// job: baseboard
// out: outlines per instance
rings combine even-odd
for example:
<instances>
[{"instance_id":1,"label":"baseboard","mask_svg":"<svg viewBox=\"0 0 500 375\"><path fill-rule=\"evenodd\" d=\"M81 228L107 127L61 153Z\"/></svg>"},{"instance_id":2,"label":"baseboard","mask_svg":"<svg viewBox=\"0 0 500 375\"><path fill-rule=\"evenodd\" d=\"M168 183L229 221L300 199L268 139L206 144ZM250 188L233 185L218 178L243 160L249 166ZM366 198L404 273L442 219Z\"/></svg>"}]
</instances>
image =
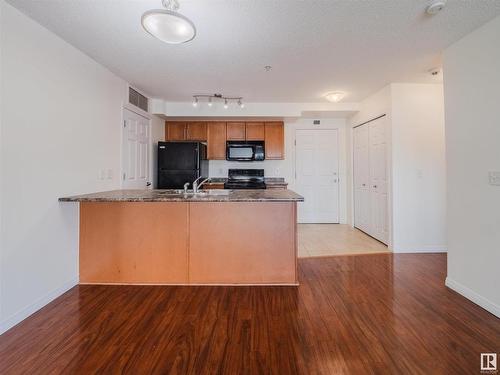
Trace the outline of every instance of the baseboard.
<instances>
[{"instance_id":1,"label":"baseboard","mask_svg":"<svg viewBox=\"0 0 500 375\"><path fill-rule=\"evenodd\" d=\"M415 246L399 248L395 247L393 249L394 254L395 253L446 253L447 251L447 247L443 245L433 246L426 245L422 246Z\"/></svg>"},{"instance_id":2,"label":"baseboard","mask_svg":"<svg viewBox=\"0 0 500 375\"><path fill-rule=\"evenodd\" d=\"M0 323L0 335L7 331L43 307L73 287L78 284L78 278L74 278L66 282L60 287L53 290L33 303L24 308L11 316Z\"/></svg>"},{"instance_id":3,"label":"baseboard","mask_svg":"<svg viewBox=\"0 0 500 375\"><path fill-rule=\"evenodd\" d=\"M467 287L447 277L445 281L445 285L456 292L473 302L494 315L500 318L500 306L485 298L475 292Z\"/></svg>"}]
</instances>

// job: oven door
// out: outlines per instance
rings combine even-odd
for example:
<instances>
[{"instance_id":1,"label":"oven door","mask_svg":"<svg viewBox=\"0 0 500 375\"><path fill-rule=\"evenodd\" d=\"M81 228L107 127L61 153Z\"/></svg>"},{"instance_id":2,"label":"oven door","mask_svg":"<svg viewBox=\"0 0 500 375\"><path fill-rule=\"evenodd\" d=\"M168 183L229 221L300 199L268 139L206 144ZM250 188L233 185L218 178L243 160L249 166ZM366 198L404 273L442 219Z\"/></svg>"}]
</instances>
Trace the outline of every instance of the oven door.
<instances>
[{"instance_id":1,"label":"oven door","mask_svg":"<svg viewBox=\"0 0 500 375\"><path fill-rule=\"evenodd\" d=\"M255 160L254 145L248 144L229 144L228 142L226 150L226 160L231 161L251 161Z\"/></svg>"}]
</instances>

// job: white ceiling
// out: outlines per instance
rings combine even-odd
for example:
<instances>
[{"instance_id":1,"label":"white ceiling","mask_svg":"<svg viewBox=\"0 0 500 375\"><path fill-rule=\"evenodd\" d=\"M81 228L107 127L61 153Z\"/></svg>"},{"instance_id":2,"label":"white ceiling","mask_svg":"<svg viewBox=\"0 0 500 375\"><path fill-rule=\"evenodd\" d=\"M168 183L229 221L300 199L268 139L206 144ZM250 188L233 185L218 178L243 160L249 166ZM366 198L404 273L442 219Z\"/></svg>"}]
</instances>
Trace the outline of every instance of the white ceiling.
<instances>
[{"instance_id":1,"label":"white ceiling","mask_svg":"<svg viewBox=\"0 0 500 375\"><path fill-rule=\"evenodd\" d=\"M426 71L440 64L440 51L484 23L500 14L500 0L448 0L446 8L434 17L427 16L424 11L429 0L180 0L180 11L194 22L197 28L197 36L192 42L181 45L164 44L144 32L140 24L141 15L146 10L161 7L161 0L6 0L10 3L149 95L171 101L187 101L194 94L220 92L225 95L242 95L247 102L321 102L323 94L331 89L349 92L344 101L358 101L391 82L432 82L433 78ZM274 68L269 73L264 70L266 64Z\"/></svg>"}]
</instances>

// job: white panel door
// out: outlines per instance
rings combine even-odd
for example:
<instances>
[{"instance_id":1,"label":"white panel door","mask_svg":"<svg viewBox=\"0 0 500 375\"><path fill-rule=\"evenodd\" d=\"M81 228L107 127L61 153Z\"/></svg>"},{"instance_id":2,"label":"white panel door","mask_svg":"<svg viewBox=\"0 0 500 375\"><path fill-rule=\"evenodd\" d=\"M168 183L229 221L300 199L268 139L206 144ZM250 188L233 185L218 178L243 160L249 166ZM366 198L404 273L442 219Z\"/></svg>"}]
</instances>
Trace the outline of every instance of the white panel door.
<instances>
[{"instance_id":1,"label":"white panel door","mask_svg":"<svg viewBox=\"0 0 500 375\"><path fill-rule=\"evenodd\" d=\"M336 129L328 130L296 130L296 182L295 187L298 193L304 196L305 201L298 204L298 223L339 223L339 188L338 165L338 133Z\"/></svg>"},{"instance_id":2,"label":"white panel door","mask_svg":"<svg viewBox=\"0 0 500 375\"><path fill-rule=\"evenodd\" d=\"M388 181L387 174L387 148L385 122L385 116L366 124L353 129L354 207L354 226L362 230L385 244L388 240L388 204L387 185Z\"/></svg>"},{"instance_id":3,"label":"white panel door","mask_svg":"<svg viewBox=\"0 0 500 375\"><path fill-rule=\"evenodd\" d=\"M146 118L124 108L124 115L122 153L122 188L139 189L150 186L149 166L150 162L150 121Z\"/></svg>"},{"instance_id":4,"label":"white panel door","mask_svg":"<svg viewBox=\"0 0 500 375\"><path fill-rule=\"evenodd\" d=\"M372 121L369 125L370 157L370 187L371 219L372 226L371 231L371 235L382 242L387 243L388 239L388 212L387 208L388 204L387 187L387 149L385 129L385 117Z\"/></svg>"},{"instance_id":5,"label":"white panel door","mask_svg":"<svg viewBox=\"0 0 500 375\"><path fill-rule=\"evenodd\" d=\"M367 126L361 126L353 130L353 142L354 156L353 160L354 164L353 168L354 170L354 226L368 233L371 231L370 206L370 171L369 144L369 130Z\"/></svg>"}]
</instances>

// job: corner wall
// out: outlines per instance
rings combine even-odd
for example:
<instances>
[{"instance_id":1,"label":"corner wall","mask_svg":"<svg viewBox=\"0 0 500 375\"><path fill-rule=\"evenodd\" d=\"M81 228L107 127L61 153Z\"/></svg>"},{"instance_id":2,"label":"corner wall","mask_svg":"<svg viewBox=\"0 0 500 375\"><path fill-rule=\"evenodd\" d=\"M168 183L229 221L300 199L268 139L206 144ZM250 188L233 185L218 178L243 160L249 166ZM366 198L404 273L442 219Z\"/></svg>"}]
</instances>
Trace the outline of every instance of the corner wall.
<instances>
[{"instance_id":1,"label":"corner wall","mask_svg":"<svg viewBox=\"0 0 500 375\"><path fill-rule=\"evenodd\" d=\"M78 280L78 205L58 202L60 196L119 188L122 109L127 87L125 82L85 55L5 2L0 1L2 50L0 95L2 100L0 161L1 183L0 187L1 221L0 244L2 260L0 266L1 308L0 333L10 328L76 284ZM112 169L113 179L98 180L99 169Z\"/></svg>"},{"instance_id":2,"label":"corner wall","mask_svg":"<svg viewBox=\"0 0 500 375\"><path fill-rule=\"evenodd\" d=\"M354 224L353 209L354 204L353 195L352 128L381 115L386 115L388 149L387 160L389 187L388 191L389 199L388 205L389 237L388 246L395 252L446 252L446 213L445 209L446 195L444 128L444 104L442 84L407 84L393 83L361 102L361 110L349 119L347 136L348 162L349 169L348 174L348 215L350 224Z\"/></svg>"},{"instance_id":3,"label":"corner wall","mask_svg":"<svg viewBox=\"0 0 500 375\"><path fill-rule=\"evenodd\" d=\"M500 33L500 16L493 20L462 39L445 50L443 67L444 77L448 190L447 190L448 274L445 284L500 318L500 187L488 184L488 171L500 171L500 94L500 49L497 44Z\"/></svg>"}]
</instances>

